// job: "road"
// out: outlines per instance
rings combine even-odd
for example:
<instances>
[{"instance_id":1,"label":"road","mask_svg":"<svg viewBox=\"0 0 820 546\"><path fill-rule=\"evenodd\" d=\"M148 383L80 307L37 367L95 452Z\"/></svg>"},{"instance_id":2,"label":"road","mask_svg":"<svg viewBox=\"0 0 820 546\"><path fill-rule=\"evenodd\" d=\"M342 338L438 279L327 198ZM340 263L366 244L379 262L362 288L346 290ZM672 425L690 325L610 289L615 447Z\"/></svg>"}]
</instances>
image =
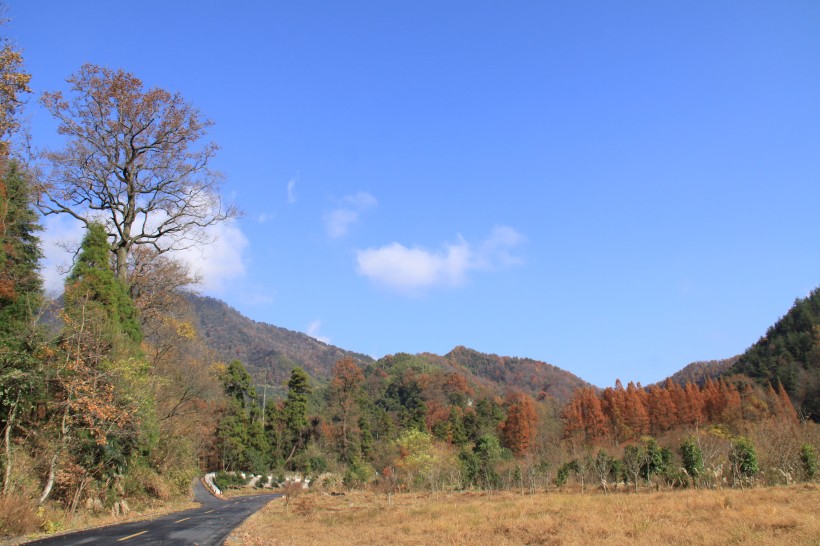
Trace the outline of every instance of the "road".
<instances>
[{"instance_id":1,"label":"road","mask_svg":"<svg viewBox=\"0 0 820 546\"><path fill-rule=\"evenodd\" d=\"M203 546L220 545L235 527L270 501L281 495L269 494L238 497L225 500L213 497L198 480L194 486L195 501L202 503L201 507L180 512L153 519L77 532L25 543L30 546L39 545L58 546L99 544L131 546L144 545L194 545Z\"/></svg>"}]
</instances>

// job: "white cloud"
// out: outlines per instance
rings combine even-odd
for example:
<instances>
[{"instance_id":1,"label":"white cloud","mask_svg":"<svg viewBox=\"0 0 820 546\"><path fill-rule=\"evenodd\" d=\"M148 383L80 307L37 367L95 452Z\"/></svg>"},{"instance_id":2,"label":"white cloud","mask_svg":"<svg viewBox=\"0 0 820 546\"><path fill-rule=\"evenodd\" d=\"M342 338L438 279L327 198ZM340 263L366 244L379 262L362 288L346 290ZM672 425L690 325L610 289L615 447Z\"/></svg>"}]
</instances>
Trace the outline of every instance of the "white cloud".
<instances>
[{"instance_id":1,"label":"white cloud","mask_svg":"<svg viewBox=\"0 0 820 546\"><path fill-rule=\"evenodd\" d=\"M44 218L42 224L44 229L40 236L44 257L42 261L41 273L44 281L44 288L48 294L57 295L62 293L66 274L72 265L74 253L79 246L85 233L84 225L72 217L65 215L52 215Z\"/></svg>"},{"instance_id":2,"label":"white cloud","mask_svg":"<svg viewBox=\"0 0 820 546\"><path fill-rule=\"evenodd\" d=\"M188 264L194 272L199 272L202 277L201 287L206 291L222 292L226 289L228 282L244 277L246 270L246 264L245 251L249 245L248 240L235 221L227 221L209 227L207 231L208 236L214 240L208 244L200 245L174 252L173 256L180 259Z\"/></svg>"},{"instance_id":3,"label":"white cloud","mask_svg":"<svg viewBox=\"0 0 820 546\"><path fill-rule=\"evenodd\" d=\"M292 178L287 185L287 204L293 204L297 202L297 197L295 191L297 180Z\"/></svg>"},{"instance_id":4,"label":"white cloud","mask_svg":"<svg viewBox=\"0 0 820 546\"><path fill-rule=\"evenodd\" d=\"M320 335L319 331L322 325L322 321L317 319L309 324L305 333L309 336L321 342L328 344L330 343L330 338Z\"/></svg>"},{"instance_id":5,"label":"white cloud","mask_svg":"<svg viewBox=\"0 0 820 546\"><path fill-rule=\"evenodd\" d=\"M272 220L275 216L274 214L270 214L266 213L262 212L264 213L260 213L257 217L257 222L261 224L267 223L267 222Z\"/></svg>"},{"instance_id":6,"label":"white cloud","mask_svg":"<svg viewBox=\"0 0 820 546\"><path fill-rule=\"evenodd\" d=\"M443 249L437 252L427 250L419 247L409 248L397 242L378 248L357 251L357 272L370 279L375 283L404 294L415 295L435 286L456 287L465 283L470 271L491 269L501 266L508 266L520 264L522 260L512 254L512 250L523 242L523 236L513 229L506 226L495 228L489 237L476 247L460 237L456 243L444 245Z\"/></svg>"},{"instance_id":7,"label":"white cloud","mask_svg":"<svg viewBox=\"0 0 820 546\"><path fill-rule=\"evenodd\" d=\"M170 254L188 264L193 272L200 273L202 277L201 289L219 292L223 290L228 282L244 276L246 271L245 252L250 243L235 221L228 221L209 227L206 231L207 237L214 242L176 251ZM43 224L44 230L40 235L43 245L44 257L41 270L46 291L51 294L62 293L65 275L71 266L74 255L85 233L83 224L66 215L44 217Z\"/></svg>"},{"instance_id":8,"label":"white cloud","mask_svg":"<svg viewBox=\"0 0 820 546\"><path fill-rule=\"evenodd\" d=\"M329 212L324 215L324 220L327 232L330 237L334 239L344 237L348 232L351 226L359 221L359 217L362 212L374 207L378 204L377 200L370 194L366 192L358 192L358 193L346 196L342 199L344 206L335 209Z\"/></svg>"}]
</instances>

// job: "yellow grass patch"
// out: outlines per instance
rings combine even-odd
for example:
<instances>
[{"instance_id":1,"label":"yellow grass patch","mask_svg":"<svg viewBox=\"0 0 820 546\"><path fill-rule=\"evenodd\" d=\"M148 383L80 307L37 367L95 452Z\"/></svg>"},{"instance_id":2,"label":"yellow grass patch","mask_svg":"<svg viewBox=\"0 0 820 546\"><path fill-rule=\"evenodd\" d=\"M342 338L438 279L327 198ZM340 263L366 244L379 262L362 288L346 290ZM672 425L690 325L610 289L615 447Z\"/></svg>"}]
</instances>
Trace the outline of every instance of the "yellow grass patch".
<instances>
[{"instance_id":1,"label":"yellow grass patch","mask_svg":"<svg viewBox=\"0 0 820 546\"><path fill-rule=\"evenodd\" d=\"M781 544L820 545L820 488L816 484L790 487L742 490L709 490L642 493L589 494L557 492L522 495L508 492L496 493L405 494L394 496L390 504L385 496L367 492L358 492L338 497L317 493L306 494L292 501L287 511L283 501L275 501L249 519L230 536L226 544L257 545L290 544L302 545L367 544L413 545L422 544L483 544L506 545L533 544L682 544Z\"/></svg>"}]
</instances>

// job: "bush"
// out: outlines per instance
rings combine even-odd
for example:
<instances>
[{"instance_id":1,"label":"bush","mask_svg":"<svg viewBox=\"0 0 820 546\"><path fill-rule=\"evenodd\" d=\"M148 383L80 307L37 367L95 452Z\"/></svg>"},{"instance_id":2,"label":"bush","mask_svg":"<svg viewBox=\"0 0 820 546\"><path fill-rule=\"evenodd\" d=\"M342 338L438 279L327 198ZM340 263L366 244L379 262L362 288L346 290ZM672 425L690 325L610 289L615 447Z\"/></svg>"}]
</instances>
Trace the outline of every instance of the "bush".
<instances>
[{"instance_id":1,"label":"bush","mask_svg":"<svg viewBox=\"0 0 820 546\"><path fill-rule=\"evenodd\" d=\"M756 452L753 445L750 440L744 437L738 437L732 444L729 459L732 468L733 478L742 484L744 479L751 480L755 475L759 473L759 466Z\"/></svg>"},{"instance_id":2,"label":"bush","mask_svg":"<svg viewBox=\"0 0 820 546\"><path fill-rule=\"evenodd\" d=\"M363 486L373 479L375 473L369 465L359 460L354 460L351 463L345 473L342 481L343 485L348 488L357 488Z\"/></svg>"},{"instance_id":3,"label":"bush","mask_svg":"<svg viewBox=\"0 0 820 546\"><path fill-rule=\"evenodd\" d=\"M816 452L813 446L809 444L804 444L801 448L801 461L803 464L804 473L807 480L813 480L817 474L817 457Z\"/></svg>"},{"instance_id":4,"label":"bush","mask_svg":"<svg viewBox=\"0 0 820 546\"><path fill-rule=\"evenodd\" d=\"M220 490L224 491L231 488L238 488L246 485L250 481L237 473L220 471L216 473L213 482Z\"/></svg>"},{"instance_id":5,"label":"bush","mask_svg":"<svg viewBox=\"0 0 820 546\"><path fill-rule=\"evenodd\" d=\"M40 523L33 503L29 500L18 495L11 495L7 496L0 496L0 536L17 536L32 532L38 529Z\"/></svg>"},{"instance_id":6,"label":"bush","mask_svg":"<svg viewBox=\"0 0 820 546\"><path fill-rule=\"evenodd\" d=\"M149 496L161 500L168 500L172 495L174 488L173 484L158 474L152 469L142 466L134 466L129 470L128 474L124 477L122 485L124 494L129 497L140 497ZM106 505L110 504L110 499L106 499Z\"/></svg>"}]
</instances>

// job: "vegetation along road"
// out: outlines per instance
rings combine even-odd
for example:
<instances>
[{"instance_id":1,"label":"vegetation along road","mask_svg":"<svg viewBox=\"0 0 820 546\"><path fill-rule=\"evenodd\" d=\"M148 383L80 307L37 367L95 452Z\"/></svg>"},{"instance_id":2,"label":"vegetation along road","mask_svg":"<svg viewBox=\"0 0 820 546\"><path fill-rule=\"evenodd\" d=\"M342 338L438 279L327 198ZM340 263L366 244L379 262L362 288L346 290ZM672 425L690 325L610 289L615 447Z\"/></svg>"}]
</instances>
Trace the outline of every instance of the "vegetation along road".
<instances>
[{"instance_id":1,"label":"vegetation along road","mask_svg":"<svg viewBox=\"0 0 820 546\"><path fill-rule=\"evenodd\" d=\"M201 507L180 512L154 519L72 533L26 543L30 545L126 544L131 545L220 545L234 528L278 495L274 494L246 496L223 500L213 496L197 481L194 487L195 501L202 503Z\"/></svg>"}]
</instances>

